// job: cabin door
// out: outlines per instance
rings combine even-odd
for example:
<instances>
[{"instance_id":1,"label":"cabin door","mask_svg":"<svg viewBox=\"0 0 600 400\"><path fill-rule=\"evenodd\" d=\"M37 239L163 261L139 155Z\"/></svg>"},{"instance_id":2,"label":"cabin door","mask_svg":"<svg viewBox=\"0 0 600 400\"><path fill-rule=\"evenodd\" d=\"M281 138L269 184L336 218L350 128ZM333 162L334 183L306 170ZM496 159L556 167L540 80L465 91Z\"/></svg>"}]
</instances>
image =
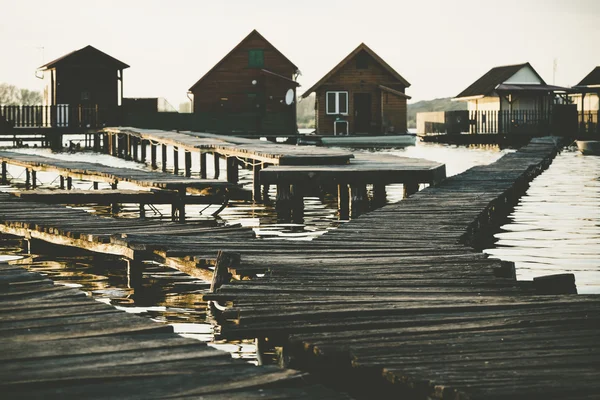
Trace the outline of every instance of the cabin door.
<instances>
[{"instance_id":1,"label":"cabin door","mask_svg":"<svg viewBox=\"0 0 600 400\"><path fill-rule=\"evenodd\" d=\"M369 133L371 126L371 93L354 93L354 133Z\"/></svg>"}]
</instances>

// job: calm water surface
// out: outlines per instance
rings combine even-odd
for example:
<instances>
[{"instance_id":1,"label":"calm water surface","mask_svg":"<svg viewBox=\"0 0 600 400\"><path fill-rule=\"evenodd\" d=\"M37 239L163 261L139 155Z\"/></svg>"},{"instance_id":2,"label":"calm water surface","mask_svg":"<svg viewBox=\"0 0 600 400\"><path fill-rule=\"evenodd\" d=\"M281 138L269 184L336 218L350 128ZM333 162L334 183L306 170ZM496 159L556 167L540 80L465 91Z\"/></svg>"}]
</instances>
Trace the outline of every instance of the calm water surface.
<instances>
[{"instance_id":1,"label":"calm water surface","mask_svg":"<svg viewBox=\"0 0 600 400\"><path fill-rule=\"evenodd\" d=\"M548 170L534 180L526 194L509 217L509 223L503 226L501 232L495 235L498 240L495 248L484 251L496 258L516 262L518 279L530 280L537 276L569 272L574 273L579 293L600 293L600 156L584 156L571 147L558 155Z\"/></svg>"},{"instance_id":2,"label":"calm water surface","mask_svg":"<svg viewBox=\"0 0 600 400\"><path fill-rule=\"evenodd\" d=\"M493 256L517 262L520 278L529 279L533 276L556 272L561 268L576 272L580 291L595 291L600 288L598 239L599 219L599 158L582 157L572 152L565 152L555 161L550 170L533 183L530 192L511 216L516 223L505 226L498 236L498 248L486 250ZM129 287L125 264L117 259L94 255L57 257L55 251L49 255L28 256L17 262L29 269L47 274L58 283L80 288L96 299L173 326L181 334L208 342L212 345L230 351L234 357L255 359L255 348L252 342L215 343L211 321L206 305L199 297L208 290L208 283L187 276L177 271L159 264L150 264L144 273L143 287L135 291ZM272 206L233 201L216 219L217 224L239 223L253 228L259 237L287 240L309 240L343 223L338 220L335 197L322 196L305 198L305 224L278 224L275 211ZM353 150L401 156L422 158L445 163L449 177L473 166L491 163L509 151L495 148L469 148L419 143L415 146L399 149ZM87 161L126 168L143 169L143 165L105 155L89 153L51 153L45 149L18 149L19 151L64 159ZM211 209L190 206L186 213L193 218L215 224L215 218L210 217ZM0 253L15 255L22 253L17 240L0 241ZM396 202L402 198L402 185L392 185L388 190L388 202ZM44 187L58 178L51 174L37 173ZM241 171L240 180L242 184L251 184L250 171ZM123 211L118 217L129 218L137 216L132 207ZM556 243L567 236L573 236L561 250L557 250ZM91 189L91 182L74 182L76 188ZM23 169L11 167L9 171L14 178L23 173ZM519 216L528 206L535 214ZM103 214L101 209L88 207L87 211ZM568 229L568 234L550 230L560 228ZM548 239L554 242L545 246L539 242ZM157 209L169 216L170 208ZM193 159L193 169L198 170L198 160ZM119 187L139 189L133 185L124 184ZM577 172L577 182L571 172L574 168ZM0 190L15 190L8 187L0 187ZM583 190L591 192L582 198Z\"/></svg>"}]
</instances>

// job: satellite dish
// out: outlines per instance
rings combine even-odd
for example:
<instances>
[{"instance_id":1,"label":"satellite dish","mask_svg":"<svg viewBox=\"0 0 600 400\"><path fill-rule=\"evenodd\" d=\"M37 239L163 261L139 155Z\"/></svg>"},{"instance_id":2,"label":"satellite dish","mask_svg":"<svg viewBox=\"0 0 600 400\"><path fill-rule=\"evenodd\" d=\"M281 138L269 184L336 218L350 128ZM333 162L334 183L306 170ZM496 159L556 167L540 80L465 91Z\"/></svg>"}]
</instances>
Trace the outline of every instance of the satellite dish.
<instances>
[{"instance_id":1,"label":"satellite dish","mask_svg":"<svg viewBox=\"0 0 600 400\"><path fill-rule=\"evenodd\" d=\"M293 89L289 89L286 93L285 98L285 102L287 105L291 105L293 103L294 99L294 93Z\"/></svg>"}]
</instances>

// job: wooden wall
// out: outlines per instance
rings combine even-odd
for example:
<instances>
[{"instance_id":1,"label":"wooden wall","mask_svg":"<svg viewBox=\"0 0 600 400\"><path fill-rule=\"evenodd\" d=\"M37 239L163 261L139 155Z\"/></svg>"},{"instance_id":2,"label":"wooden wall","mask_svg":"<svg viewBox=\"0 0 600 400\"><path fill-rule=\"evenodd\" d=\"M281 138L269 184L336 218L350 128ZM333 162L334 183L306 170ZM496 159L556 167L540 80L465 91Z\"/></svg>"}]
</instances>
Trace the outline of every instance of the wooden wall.
<instances>
[{"instance_id":1,"label":"wooden wall","mask_svg":"<svg viewBox=\"0 0 600 400\"><path fill-rule=\"evenodd\" d=\"M265 120L266 127L270 126L276 129L296 130L295 113L295 103L291 105L284 104L285 94L289 89L293 89L295 98L296 85L286 80L262 72L260 68L252 68L248 66L248 50L262 49L264 53L264 69L283 76L291 80L294 76L296 69L289 61L258 35L248 37L231 53L227 56L194 87L192 91L194 98L194 113L210 113L256 113L257 117L268 114L284 114L277 116L270 115ZM279 126L267 121L286 121L287 127ZM257 84L253 85L254 80Z\"/></svg>"},{"instance_id":2,"label":"wooden wall","mask_svg":"<svg viewBox=\"0 0 600 400\"><path fill-rule=\"evenodd\" d=\"M56 69L56 104L68 104L75 106L80 104L89 106L96 105L102 108L118 107L118 85L117 70L103 67L91 66L82 66L80 67L61 67ZM83 91L89 92L91 97L87 100L82 100L81 95Z\"/></svg>"},{"instance_id":3,"label":"wooden wall","mask_svg":"<svg viewBox=\"0 0 600 400\"><path fill-rule=\"evenodd\" d=\"M355 133L354 122L354 93L371 93L371 114L372 122L371 133L383 133L384 125L382 120L381 95L381 90L378 86L383 85L404 93L405 87L402 83L398 82L394 76L371 57L367 55L368 59L368 66L365 70L356 68L356 57L350 60L316 91L316 125L318 134L333 134L333 123L339 117L349 121L349 129L351 134ZM348 91L348 115L326 115L326 95L327 91ZM386 115L393 119L406 131L406 113L403 120L399 115L402 111L406 112L406 100L402 101L397 95L391 102L397 102L397 112L390 114L393 104L386 110ZM392 95L388 95L388 100Z\"/></svg>"}]
</instances>

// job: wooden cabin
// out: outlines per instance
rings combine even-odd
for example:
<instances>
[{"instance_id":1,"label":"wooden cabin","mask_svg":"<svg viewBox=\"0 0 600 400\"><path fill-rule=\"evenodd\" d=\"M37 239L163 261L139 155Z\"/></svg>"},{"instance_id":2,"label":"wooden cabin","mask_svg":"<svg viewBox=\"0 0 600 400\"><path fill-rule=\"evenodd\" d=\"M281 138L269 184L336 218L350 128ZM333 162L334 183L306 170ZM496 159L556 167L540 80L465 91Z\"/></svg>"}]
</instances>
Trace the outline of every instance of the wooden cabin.
<instances>
[{"instance_id":1,"label":"wooden cabin","mask_svg":"<svg viewBox=\"0 0 600 400\"><path fill-rule=\"evenodd\" d=\"M97 106L103 108L115 108L121 104L123 93L123 70L130 66L89 45L83 48L69 53L42 66L37 70L42 72L45 83L43 98L43 104L50 106L65 104L73 106L81 105L88 106Z\"/></svg>"},{"instance_id":2,"label":"wooden cabin","mask_svg":"<svg viewBox=\"0 0 600 400\"><path fill-rule=\"evenodd\" d=\"M189 91L193 96L193 110L198 128L225 133L256 134L290 134L297 133L296 116L296 89L299 85L296 81L299 71L295 65L257 31L255 29L191 87Z\"/></svg>"},{"instance_id":3,"label":"wooden cabin","mask_svg":"<svg viewBox=\"0 0 600 400\"><path fill-rule=\"evenodd\" d=\"M409 82L405 79L364 43L362 43L314 85L303 94L303 98L308 97L311 93L315 92L316 133L324 135L343 134L374 134L407 133L407 99L411 98L405 94L405 89L410 86Z\"/></svg>"},{"instance_id":4,"label":"wooden cabin","mask_svg":"<svg viewBox=\"0 0 600 400\"><path fill-rule=\"evenodd\" d=\"M549 129L550 116L556 92L565 92L565 88L548 85L529 63L492 68L452 100L468 102L471 124L470 133L516 133L520 132L533 133L542 133Z\"/></svg>"},{"instance_id":5,"label":"wooden cabin","mask_svg":"<svg viewBox=\"0 0 600 400\"><path fill-rule=\"evenodd\" d=\"M595 134L600 134L600 65L591 71L581 82L571 88L570 100L577 105L579 128L580 132Z\"/></svg>"}]
</instances>

